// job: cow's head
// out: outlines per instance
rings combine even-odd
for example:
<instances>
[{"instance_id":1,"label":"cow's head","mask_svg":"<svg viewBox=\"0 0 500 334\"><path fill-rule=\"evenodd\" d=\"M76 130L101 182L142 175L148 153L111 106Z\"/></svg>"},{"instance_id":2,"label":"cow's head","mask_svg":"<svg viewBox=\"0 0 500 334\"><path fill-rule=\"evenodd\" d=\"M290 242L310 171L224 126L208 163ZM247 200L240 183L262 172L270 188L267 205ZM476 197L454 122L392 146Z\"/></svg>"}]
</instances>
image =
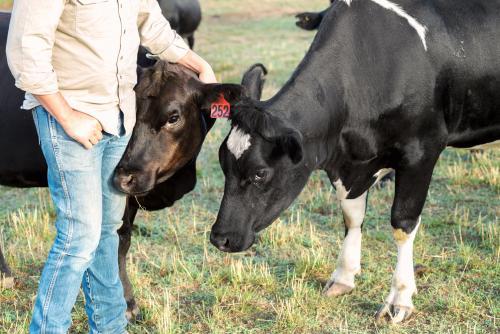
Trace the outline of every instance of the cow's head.
<instances>
[{"instance_id":1,"label":"cow's head","mask_svg":"<svg viewBox=\"0 0 500 334\"><path fill-rule=\"evenodd\" d=\"M270 225L293 201L303 189L311 172L306 166L304 157L302 136L296 129L279 118L246 101L239 104L235 109L235 113L232 119L232 129L220 148L219 153L220 164L225 175L225 187L224 194L217 220L212 229L210 239L213 245L223 251L232 252L242 251L250 247L254 242L256 233Z\"/></svg>"},{"instance_id":2,"label":"cow's head","mask_svg":"<svg viewBox=\"0 0 500 334\"><path fill-rule=\"evenodd\" d=\"M214 119L210 118L210 104L219 99L221 94L232 104L237 103L244 95L242 86L231 84L204 84L200 82L195 74L182 66L160 62L150 68L146 69L141 73L139 82L136 88L137 100L137 121L129 144L115 172L114 181L116 188L130 195L142 195L152 190L155 185L166 180L181 168L196 157L203 143L205 136L214 123Z\"/></svg>"}]
</instances>

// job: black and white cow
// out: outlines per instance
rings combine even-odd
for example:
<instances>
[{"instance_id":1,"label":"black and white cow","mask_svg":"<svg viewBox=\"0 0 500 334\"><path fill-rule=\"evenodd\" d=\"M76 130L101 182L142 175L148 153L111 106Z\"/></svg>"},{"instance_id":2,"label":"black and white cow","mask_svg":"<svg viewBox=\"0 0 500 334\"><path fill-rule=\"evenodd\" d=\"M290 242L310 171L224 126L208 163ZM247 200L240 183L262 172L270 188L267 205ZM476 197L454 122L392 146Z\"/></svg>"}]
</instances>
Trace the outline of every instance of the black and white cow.
<instances>
[{"instance_id":1,"label":"black and white cow","mask_svg":"<svg viewBox=\"0 0 500 334\"><path fill-rule=\"evenodd\" d=\"M233 106L232 129L220 149L219 158L226 179L224 194L216 222L211 231L210 241L222 251L237 252L248 248L255 242L255 234L270 225L299 195L313 170L325 170L336 189L344 216L346 235L336 269L325 289L326 296L337 296L351 291L355 285L355 275L360 271L361 233L369 188L389 170L396 170L395 196L390 217L398 252L397 263L389 295L376 316L381 319L388 315L395 324L404 320L413 312L412 296L416 291L413 264L413 244L435 164L445 147L469 147L500 141L500 0L366 0L338 0L329 10L309 51L288 82L274 97L264 103L243 99Z\"/></svg>"}]
</instances>

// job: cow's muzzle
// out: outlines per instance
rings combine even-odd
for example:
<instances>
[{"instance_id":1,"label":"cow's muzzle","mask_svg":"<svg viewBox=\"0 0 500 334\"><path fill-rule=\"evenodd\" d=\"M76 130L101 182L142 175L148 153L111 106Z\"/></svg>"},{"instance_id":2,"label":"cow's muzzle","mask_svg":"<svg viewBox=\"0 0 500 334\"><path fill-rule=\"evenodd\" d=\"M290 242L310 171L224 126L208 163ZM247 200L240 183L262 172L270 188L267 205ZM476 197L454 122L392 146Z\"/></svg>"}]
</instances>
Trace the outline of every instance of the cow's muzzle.
<instances>
[{"instance_id":1,"label":"cow's muzzle","mask_svg":"<svg viewBox=\"0 0 500 334\"><path fill-rule=\"evenodd\" d=\"M136 173L125 170L124 168L118 167L115 171L113 182L116 188L120 191L128 195L138 196L139 195L144 195L153 189L155 183L152 177L143 173Z\"/></svg>"}]
</instances>

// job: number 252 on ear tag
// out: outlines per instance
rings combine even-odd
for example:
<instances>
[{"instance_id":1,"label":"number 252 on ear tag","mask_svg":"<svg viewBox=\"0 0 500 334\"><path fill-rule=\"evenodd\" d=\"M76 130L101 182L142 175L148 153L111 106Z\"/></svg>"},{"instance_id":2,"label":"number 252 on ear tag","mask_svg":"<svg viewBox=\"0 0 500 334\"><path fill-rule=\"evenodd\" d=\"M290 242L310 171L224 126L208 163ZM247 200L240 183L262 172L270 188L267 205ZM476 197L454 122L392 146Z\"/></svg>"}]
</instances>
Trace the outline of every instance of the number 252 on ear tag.
<instances>
[{"instance_id":1,"label":"number 252 on ear tag","mask_svg":"<svg viewBox=\"0 0 500 334\"><path fill-rule=\"evenodd\" d=\"M231 108L230 103L226 100L222 94L218 97L220 98L215 102L211 104L211 118L217 119L218 118L229 118L231 113Z\"/></svg>"}]
</instances>

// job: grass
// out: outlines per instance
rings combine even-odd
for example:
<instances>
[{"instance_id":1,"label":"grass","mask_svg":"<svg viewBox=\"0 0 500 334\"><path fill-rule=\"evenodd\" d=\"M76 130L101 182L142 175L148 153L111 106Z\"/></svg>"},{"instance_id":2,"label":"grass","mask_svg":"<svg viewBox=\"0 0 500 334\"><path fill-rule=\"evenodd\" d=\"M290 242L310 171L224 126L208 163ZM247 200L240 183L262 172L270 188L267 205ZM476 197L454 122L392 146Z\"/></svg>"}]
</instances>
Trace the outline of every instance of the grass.
<instances>
[{"instance_id":1,"label":"grass","mask_svg":"<svg viewBox=\"0 0 500 334\"><path fill-rule=\"evenodd\" d=\"M498 225L500 213L500 155L497 150L474 155L462 150L446 150L438 163L423 215L423 222L415 243L415 262L428 269L416 279L419 292L413 299L418 311L401 327L374 323L373 315L389 291L396 254L389 222L389 214L394 189L392 185L372 191L364 230L362 271L357 280L358 287L349 295L335 299L326 299L321 294L322 287L333 271L344 233L341 214L333 189L323 174L316 173L298 200L274 225L260 235L259 241L248 252L231 255L220 253L208 243L208 233L216 216L223 189L223 177L217 161L217 149L228 128L221 120L210 134L199 159L199 180L197 188L172 208L155 213L139 213L128 265L145 321L129 327L130 333L491 333L497 332L500 313L500 235ZM297 30L291 14L306 9L321 9L327 1L270 1L205 0L203 4L205 16L195 48L212 63L221 81L237 82L245 69L254 62L262 62L271 70L264 95L269 97L281 86L303 55L314 34ZM0 242L17 277L15 289L0 291L0 333L26 333L40 271L54 233L52 225L54 215L47 189L20 190L2 187L0 191ZM81 296L75 307L73 333L87 332Z\"/></svg>"}]
</instances>

